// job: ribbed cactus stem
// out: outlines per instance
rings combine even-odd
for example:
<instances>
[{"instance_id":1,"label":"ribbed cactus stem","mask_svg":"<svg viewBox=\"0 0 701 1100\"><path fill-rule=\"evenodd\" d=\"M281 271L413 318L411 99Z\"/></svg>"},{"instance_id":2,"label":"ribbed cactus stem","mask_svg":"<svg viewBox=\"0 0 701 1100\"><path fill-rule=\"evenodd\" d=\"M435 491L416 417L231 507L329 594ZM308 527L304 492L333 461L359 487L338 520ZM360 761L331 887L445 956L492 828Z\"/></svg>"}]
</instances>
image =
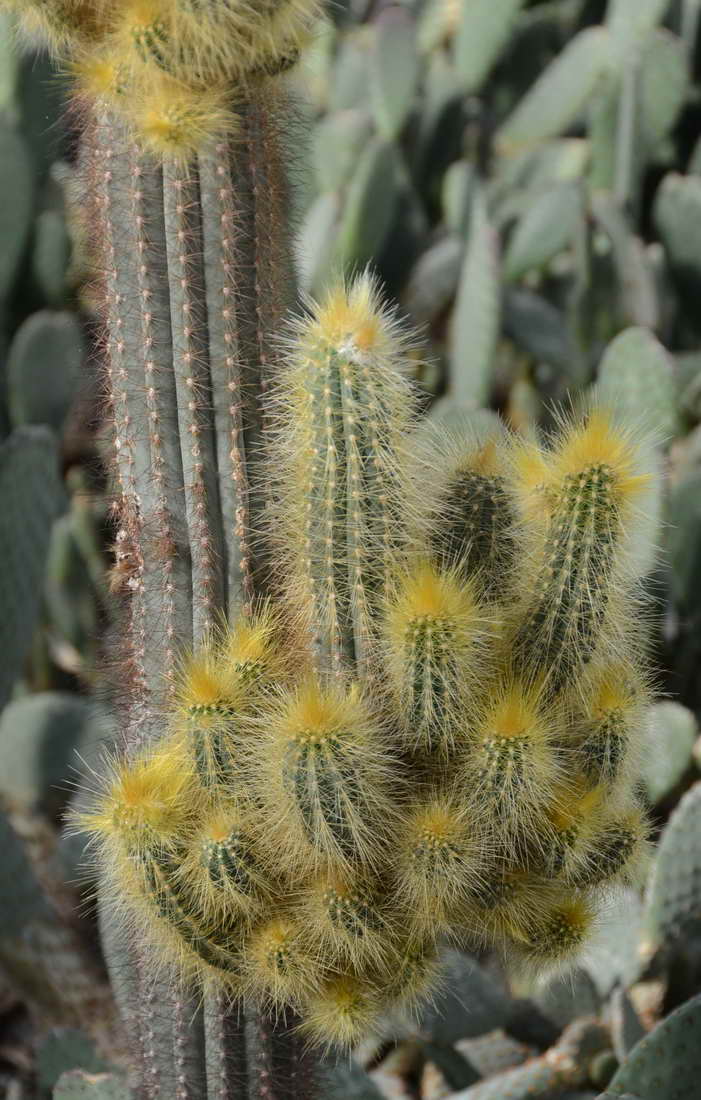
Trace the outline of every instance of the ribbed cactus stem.
<instances>
[{"instance_id":1,"label":"ribbed cactus stem","mask_svg":"<svg viewBox=\"0 0 701 1100\"><path fill-rule=\"evenodd\" d=\"M192 600L192 581L189 544L178 489L183 479L182 457L175 429L177 422L177 401L172 366L172 338L168 292L162 276L162 264L166 251L161 168L139 154L132 145L131 152L131 199L135 230L144 381L154 498L154 514L145 518L150 530L148 538L160 568L150 568L157 576L149 579L151 588L158 584L152 599L162 601L161 623L164 636L163 673L171 683L183 631L188 637L189 610Z\"/></svg>"},{"instance_id":2,"label":"ribbed cactus stem","mask_svg":"<svg viewBox=\"0 0 701 1100\"><path fill-rule=\"evenodd\" d=\"M204 249L198 175L193 167L183 171L177 166L165 164L163 171L164 206L168 278L170 288L173 353L184 483L185 507L191 553L193 597L193 639L198 643L212 624L217 611L225 606L222 580L223 534L218 496L216 454L212 409L206 302L203 291L205 280L203 264Z\"/></svg>"},{"instance_id":3,"label":"ribbed cactus stem","mask_svg":"<svg viewBox=\"0 0 701 1100\"><path fill-rule=\"evenodd\" d=\"M290 1011L279 1020L274 1020L263 1015L259 1016L249 1031L248 1037L256 1078L256 1085L250 1096L250 1100L304 1100L315 1096L315 1057L305 1047L297 1032L299 1021Z\"/></svg>"},{"instance_id":4,"label":"ribbed cactus stem","mask_svg":"<svg viewBox=\"0 0 701 1100\"><path fill-rule=\"evenodd\" d=\"M219 142L212 155L200 158L199 168L203 226L204 266L212 375L212 396L219 477L219 497L224 531L231 534L224 540L227 601L234 604L239 597L250 607L254 592L252 548L250 544L250 490L246 476L244 427L250 422L250 383L246 385L244 351L241 333L241 312L245 305L246 297L241 268L241 244L242 228L239 217L242 200L229 156L229 145ZM216 361L217 348L223 359Z\"/></svg>"},{"instance_id":5,"label":"ribbed cactus stem","mask_svg":"<svg viewBox=\"0 0 701 1100\"><path fill-rule=\"evenodd\" d=\"M174 1027L174 1056L175 1094L176 1100L209 1100L210 1095L208 1086L207 1073L203 1065L206 1054L205 1044L206 1040L205 1019L201 998L197 995L184 995L176 999L173 1013Z\"/></svg>"},{"instance_id":6,"label":"ribbed cactus stem","mask_svg":"<svg viewBox=\"0 0 701 1100\"><path fill-rule=\"evenodd\" d=\"M207 1089L208 1100L232 1100L239 1097L243 1100L249 1095L249 1087L251 1082L246 1039L246 1024L242 1007L232 1008L225 994L206 991L204 1008L205 1024Z\"/></svg>"},{"instance_id":7,"label":"ribbed cactus stem","mask_svg":"<svg viewBox=\"0 0 701 1100\"><path fill-rule=\"evenodd\" d=\"M96 129L93 169L98 181L107 291L106 342L116 449L120 523L137 573L130 578L131 644L136 672L127 729L132 750L161 733L156 717L175 684L174 673L183 651L199 643L227 610L251 606L265 579L251 532L264 503L251 495L250 465L263 436L261 393L274 372L277 354L270 330L287 307L292 291L287 236L286 190L274 109L249 106L243 132L211 145L188 165L140 154L119 123L104 118ZM190 1010L187 984L177 993L159 977L155 1001L149 992L156 982L146 953L129 960L124 943L106 946L114 970L133 970L142 1023L135 1041L145 1097L192 1098L209 1095L228 1100L245 1088L264 1089L253 1066L247 1066L240 1006L231 1007L225 994L206 992L204 1033ZM225 928L216 936L186 904L177 877L160 860L146 859L143 889L158 913L204 970L212 968L226 979L237 969ZM269 1051L259 1043L259 1065L266 1064L266 1097L282 1095L284 1075L269 1066L277 1061L275 1024L269 1024ZM283 1043L286 1060L301 1040L289 1034Z\"/></svg>"},{"instance_id":8,"label":"ribbed cactus stem","mask_svg":"<svg viewBox=\"0 0 701 1100\"><path fill-rule=\"evenodd\" d=\"M135 378L130 364L138 361L139 350L130 334L134 330L127 324L127 312L130 308L128 279L123 270L125 259L118 250L117 232L114 223L115 178L124 177L124 169L120 168L119 149L114 128L104 116L94 123L92 134L94 143L91 168L97 179L97 211L102 244L105 291L105 353L109 408L114 450L117 493L115 504L118 517L117 546L132 562L130 611L129 656L135 689L143 694L146 686L144 616L142 595L144 563L139 546L142 523L135 484L134 419L129 410L133 405ZM124 195L125 179L117 190Z\"/></svg>"},{"instance_id":9,"label":"ribbed cactus stem","mask_svg":"<svg viewBox=\"0 0 701 1100\"><path fill-rule=\"evenodd\" d=\"M497 424L466 421L447 432L429 431L418 452L411 490L416 496L412 511L418 528L413 536L421 550L443 567L453 570L465 580L474 584L481 598L489 601L508 602L516 540L516 510L508 476L506 437L504 429Z\"/></svg>"},{"instance_id":10,"label":"ribbed cactus stem","mask_svg":"<svg viewBox=\"0 0 701 1100\"><path fill-rule=\"evenodd\" d=\"M485 594L494 597L502 595L513 553L513 513L504 478L467 469L454 474L446 486L444 504L446 512L454 518L440 535L436 533L434 540L435 550L452 566L460 568L466 576L481 574Z\"/></svg>"},{"instance_id":11,"label":"ribbed cactus stem","mask_svg":"<svg viewBox=\"0 0 701 1100\"><path fill-rule=\"evenodd\" d=\"M537 554L535 576L529 603L513 641L513 657L517 668L528 674L546 679L550 693L556 693L588 663L598 645L606 654L606 646L616 637L622 615L625 619L641 561L634 551L642 517L635 505L653 477L645 467L645 441L633 441L630 431L614 421L608 412L595 410L566 429L559 445L546 463L531 465L530 481L541 479L536 492L542 495L547 518ZM529 464L526 448L520 461L525 472Z\"/></svg>"},{"instance_id":12,"label":"ribbed cactus stem","mask_svg":"<svg viewBox=\"0 0 701 1100\"><path fill-rule=\"evenodd\" d=\"M316 630L321 662L338 672L344 662L356 662L361 671L367 667L368 644L373 633L372 619L379 606L393 566L403 501L398 465L412 404L408 388L395 366L403 347L390 315L381 307L373 280L364 275L348 288L335 289L321 305L315 317L299 322L294 360L278 387L281 426L275 476L286 478L280 486L284 512L285 549L291 556L288 582Z\"/></svg>"},{"instance_id":13,"label":"ribbed cactus stem","mask_svg":"<svg viewBox=\"0 0 701 1100\"><path fill-rule=\"evenodd\" d=\"M283 135L288 146L293 146L290 131L292 125L291 108L272 82L267 82L242 114L243 137L246 143L248 172L253 201L254 231L252 236L258 349L264 391L270 383L275 366L280 357L278 338L281 324L294 302L294 268L292 260L292 240L290 220L290 192L284 158Z\"/></svg>"},{"instance_id":14,"label":"ribbed cactus stem","mask_svg":"<svg viewBox=\"0 0 701 1100\"><path fill-rule=\"evenodd\" d=\"M447 757L454 748L465 722L466 701L469 689L485 672L483 656L485 638L489 630L489 618L476 602L473 585L462 581L460 572L442 572L428 562L418 561L395 585L387 604L385 618L385 641L390 675L398 709L403 719L405 741L413 750L436 751Z\"/></svg>"},{"instance_id":15,"label":"ribbed cactus stem","mask_svg":"<svg viewBox=\"0 0 701 1100\"><path fill-rule=\"evenodd\" d=\"M259 491L254 491L246 473L246 456L260 451L265 420L259 396L268 389L281 353L275 335L294 300L294 276L291 255L289 192L280 138L290 113L283 96L271 87L261 86L257 99L241 107L239 132L198 159L203 226L205 280L212 369L212 398L215 417L221 510L226 536L225 544L228 605L232 607L242 600L250 607L256 585L260 593L268 582L259 539L252 539L251 532L260 530L266 501Z\"/></svg>"},{"instance_id":16,"label":"ribbed cactus stem","mask_svg":"<svg viewBox=\"0 0 701 1100\"><path fill-rule=\"evenodd\" d=\"M558 690L566 681L567 677L589 657L598 637L598 629L606 612L617 541L620 537L619 511L612 489L613 472L606 465L596 464L567 476L561 487L544 552L544 562L537 580L535 600L516 638L514 652L518 666L529 668L536 666L547 671L553 690Z\"/></svg>"}]
</instances>

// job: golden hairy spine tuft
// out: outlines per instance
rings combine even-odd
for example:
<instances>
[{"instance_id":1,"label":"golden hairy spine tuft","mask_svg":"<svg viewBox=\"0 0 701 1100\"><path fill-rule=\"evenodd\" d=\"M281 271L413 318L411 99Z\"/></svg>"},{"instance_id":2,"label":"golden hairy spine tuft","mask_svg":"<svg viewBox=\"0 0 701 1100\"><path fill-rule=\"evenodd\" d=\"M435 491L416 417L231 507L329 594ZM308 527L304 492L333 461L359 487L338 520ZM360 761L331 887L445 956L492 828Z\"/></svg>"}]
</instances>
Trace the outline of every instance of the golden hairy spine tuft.
<instances>
[{"instance_id":1,"label":"golden hairy spine tuft","mask_svg":"<svg viewBox=\"0 0 701 1100\"><path fill-rule=\"evenodd\" d=\"M612 789L629 786L638 771L650 694L644 674L629 658L595 663L582 686L581 699L577 701L573 722L573 749L577 767L592 785L603 785Z\"/></svg>"},{"instance_id":2,"label":"golden hairy spine tuft","mask_svg":"<svg viewBox=\"0 0 701 1100\"><path fill-rule=\"evenodd\" d=\"M251 823L253 811L249 806L247 814L232 798L225 801L218 800L204 809L196 825L183 839L182 860L177 871L177 879L202 913L214 923L231 917L249 922L259 917L274 897L274 883L264 869L263 860L256 846L255 830Z\"/></svg>"},{"instance_id":3,"label":"golden hairy spine tuft","mask_svg":"<svg viewBox=\"0 0 701 1100\"><path fill-rule=\"evenodd\" d=\"M359 973L365 974L373 969L386 969L392 956L399 933L397 917L389 905L381 884L366 875L343 875L326 873L316 877L301 896L299 902L301 918L315 951L332 965L351 966Z\"/></svg>"},{"instance_id":4,"label":"golden hairy spine tuft","mask_svg":"<svg viewBox=\"0 0 701 1100\"><path fill-rule=\"evenodd\" d=\"M212 633L198 650L183 661L178 678L174 724L188 742L202 785L211 791L222 785L226 788L240 780L242 755L248 735L248 723L253 710L287 673L281 622L268 605L252 618L242 617L232 624Z\"/></svg>"},{"instance_id":5,"label":"golden hairy spine tuft","mask_svg":"<svg viewBox=\"0 0 701 1100\"><path fill-rule=\"evenodd\" d=\"M299 674L300 663L304 667L306 655L299 645L299 641L291 636L279 612L268 602L264 602L257 612L249 617L241 616L231 625L224 628L219 634L218 645L221 661L249 684L258 688L284 681L289 675L289 650L294 644L295 671Z\"/></svg>"},{"instance_id":6,"label":"golden hairy spine tuft","mask_svg":"<svg viewBox=\"0 0 701 1100\"><path fill-rule=\"evenodd\" d=\"M174 726L182 734L203 787L213 793L221 786L229 786L235 782L240 773L240 746L238 737L242 716L250 706L246 684L229 665L222 663L216 641L209 640L183 663L180 673L177 692L177 707L174 717Z\"/></svg>"},{"instance_id":7,"label":"golden hairy spine tuft","mask_svg":"<svg viewBox=\"0 0 701 1100\"><path fill-rule=\"evenodd\" d=\"M399 840L396 858L396 904L405 915L404 919L411 926L414 935L422 938L441 937L461 915L470 896L481 887L488 860L488 839L480 836L470 815L465 802L456 792L415 799L403 814L399 829Z\"/></svg>"},{"instance_id":8,"label":"golden hairy spine tuft","mask_svg":"<svg viewBox=\"0 0 701 1100\"><path fill-rule=\"evenodd\" d=\"M13 9L17 16L20 33L32 44L39 44L47 48L55 59L64 60L73 53L89 47L103 36L107 28L106 5L89 0L4 0L5 4Z\"/></svg>"},{"instance_id":9,"label":"golden hairy spine tuft","mask_svg":"<svg viewBox=\"0 0 701 1100\"><path fill-rule=\"evenodd\" d=\"M555 900L561 898L562 894L556 891L548 880L522 868L497 861L485 875L478 889L474 891L462 914L461 929L468 942L481 949L493 946L502 947L510 941L513 928L529 928L538 924Z\"/></svg>"},{"instance_id":10,"label":"golden hairy spine tuft","mask_svg":"<svg viewBox=\"0 0 701 1100\"><path fill-rule=\"evenodd\" d=\"M96 845L114 847L119 852L127 855L156 847L170 848L188 825L197 808L195 776L178 738L164 739L154 750L144 753L133 760L117 759L106 762L105 776L89 810L79 816L77 824L89 834Z\"/></svg>"},{"instance_id":11,"label":"golden hairy spine tuft","mask_svg":"<svg viewBox=\"0 0 701 1100\"><path fill-rule=\"evenodd\" d=\"M109 778L91 810L80 816L79 824L90 836L92 844L98 849L101 867L112 888L126 926L144 936L153 949L155 965L167 967L179 981L182 977L220 984L232 992L238 991L241 976L240 959L242 940L238 921L229 915L226 920L213 921L199 906L197 896L189 894L180 877L184 838L194 826L201 804L200 792L179 738L168 738L155 749L131 761L114 762Z\"/></svg>"},{"instance_id":12,"label":"golden hairy spine tuft","mask_svg":"<svg viewBox=\"0 0 701 1100\"><path fill-rule=\"evenodd\" d=\"M304 1001L304 1017L301 1029L315 1045L331 1049L340 1047L346 1049L353 1047L362 1039L370 1035L378 1023L381 1006L380 995L368 983L350 973L334 975L328 979Z\"/></svg>"},{"instance_id":13,"label":"golden hairy spine tuft","mask_svg":"<svg viewBox=\"0 0 701 1100\"><path fill-rule=\"evenodd\" d=\"M307 41L321 9L320 0L258 0L254 3L242 0L168 0L169 17L175 39L189 44L189 59L199 79L224 79L240 85L248 85L261 77L283 69L295 60L300 49Z\"/></svg>"},{"instance_id":14,"label":"golden hairy spine tuft","mask_svg":"<svg viewBox=\"0 0 701 1100\"><path fill-rule=\"evenodd\" d=\"M550 967L557 969L572 965L582 953L596 926L596 908L589 895L570 892L568 896L556 900L526 925L511 924L509 930L515 957L520 964L541 974Z\"/></svg>"},{"instance_id":15,"label":"golden hairy spine tuft","mask_svg":"<svg viewBox=\"0 0 701 1100\"><path fill-rule=\"evenodd\" d=\"M324 978L323 963L308 951L303 926L295 918L282 915L274 915L253 928L245 946L245 974L247 995L262 1004L280 1008L287 1004L298 1005L310 992L320 986Z\"/></svg>"},{"instance_id":16,"label":"golden hairy spine tuft","mask_svg":"<svg viewBox=\"0 0 701 1100\"><path fill-rule=\"evenodd\" d=\"M613 798L609 787L602 785L588 788L585 777L580 777L578 793L573 783L563 792L560 803L549 811L550 828L547 843L544 847L545 867L549 875L559 875L563 881L582 888L602 887L615 884L638 885L643 876L648 858L649 824L642 809L627 791L614 792Z\"/></svg>"},{"instance_id":17,"label":"golden hairy spine tuft","mask_svg":"<svg viewBox=\"0 0 701 1100\"><path fill-rule=\"evenodd\" d=\"M144 934L155 950L155 961L171 967L176 978L225 991L231 995L240 995L244 988L244 954L246 926L235 915L215 920L201 910L180 881L178 860L156 853L144 855L133 868L137 888L130 897L130 906L140 932Z\"/></svg>"},{"instance_id":18,"label":"golden hairy spine tuft","mask_svg":"<svg viewBox=\"0 0 701 1100\"><path fill-rule=\"evenodd\" d=\"M602 803L589 821L581 814L573 848L562 869L562 876L578 888L603 888L617 884L638 887L642 885L649 860L649 823L642 808L628 797L618 805L607 806ZM603 803L604 792L596 791L601 797Z\"/></svg>"},{"instance_id":19,"label":"golden hairy spine tuft","mask_svg":"<svg viewBox=\"0 0 701 1100\"><path fill-rule=\"evenodd\" d=\"M358 686L335 679L325 682L312 674L294 690L284 691L256 717L256 732L251 743L249 776L252 790L260 805L261 842L267 842L274 862L285 861L285 872L290 875L320 868L343 873L357 866L371 867L381 861L396 813L397 778L391 796L387 784L392 774L392 759L385 746L384 732Z\"/></svg>"},{"instance_id":20,"label":"golden hairy spine tuft","mask_svg":"<svg viewBox=\"0 0 701 1100\"><path fill-rule=\"evenodd\" d=\"M90 49L77 50L69 66L69 71L74 83L78 99L101 106L113 106L122 102L127 89L127 75L121 58L110 49L96 46Z\"/></svg>"},{"instance_id":21,"label":"golden hairy spine tuft","mask_svg":"<svg viewBox=\"0 0 701 1100\"><path fill-rule=\"evenodd\" d=\"M386 603L383 628L386 665L394 695L394 703L401 716L405 743L412 750L437 751L445 756L450 754L463 733L475 692L487 673L489 634L497 629L493 619L477 601L474 586L455 571L442 572L427 560L419 560L393 583Z\"/></svg>"},{"instance_id":22,"label":"golden hairy spine tuft","mask_svg":"<svg viewBox=\"0 0 701 1100\"><path fill-rule=\"evenodd\" d=\"M80 97L112 106L131 126L139 144L156 155L185 163L210 142L237 135L237 120L231 106L233 98L245 98L268 78L286 70L296 61L300 48L308 39L321 7L319 0L284 0L254 3L243 0L75 0L6 0L17 12L21 29L27 39L41 41L76 77ZM110 78L111 67L118 75L117 81Z\"/></svg>"},{"instance_id":23,"label":"golden hairy spine tuft","mask_svg":"<svg viewBox=\"0 0 701 1100\"><path fill-rule=\"evenodd\" d=\"M121 95L124 105L122 109L141 148L159 158L185 168L198 151L210 149L214 143L236 135L239 125L229 90L215 85L201 89L192 89L180 83L164 71L137 75L130 83L136 84L136 94L129 94L129 81Z\"/></svg>"},{"instance_id":24,"label":"golden hairy spine tuft","mask_svg":"<svg viewBox=\"0 0 701 1100\"><path fill-rule=\"evenodd\" d=\"M381 977L380 986L384 996L390 1004L410 1014L439 986L441 978L441 963L434 937L417 935L415 931L410 931L396 949L389 972Z\"/></svg>"},{"instance_id":25,"label":"golden hairy spine tuft","mask_svg":"<svg viewBox=\"0 0 701 1100\"><path fill-rule=\"evenodd\" d=\"M540 841L545 822L544 813L562 776L562 764L557 744L561 714L537 686L507 673L503 680L497 681L483 699L481 710L471 727L470 742L464 755L463 790L470 791L474 804L480 807L493 832L495 839L503 843L511 854Z\"/></svg>"}]
</instances>

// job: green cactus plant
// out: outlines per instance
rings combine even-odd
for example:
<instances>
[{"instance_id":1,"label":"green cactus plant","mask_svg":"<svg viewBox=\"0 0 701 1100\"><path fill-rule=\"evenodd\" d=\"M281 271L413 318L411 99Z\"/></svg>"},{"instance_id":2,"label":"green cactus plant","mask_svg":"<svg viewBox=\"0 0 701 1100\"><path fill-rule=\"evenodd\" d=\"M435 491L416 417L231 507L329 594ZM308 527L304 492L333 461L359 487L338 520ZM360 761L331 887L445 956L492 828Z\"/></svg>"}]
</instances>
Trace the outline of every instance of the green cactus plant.
<instances>
[{"instance_id":1,"label":"green cactus plant","mask_svg":"<svg viewBox=\"0 0 701 1100\"><path fill-rule=\"evenodd\" d=\"M104 1073L90 1074L77 1069L63 1074L57 1083L53 1091L53 1100L130 1100L132 1094L124 1081L113 1075Z\"/></svg>"},{"instance_id":2,"label":"green cactus plant","mask_svg":"<svg viewBox=\"0 0 701 1100\"><path fill-rule=\"evenodd\" d=\"M0 534L4 566L0 583L2 603L4 609L2 630L8 660L4 662L0 688L0 697L7 702L13 683L21 672L39 615L41 584L48 552L52 523L65 507L65 497L59 477L57 440L49 428L41 426L18 427L0 447L0 489L4 503Z\"/></svg>"},{"instance_id":3,"label":"green cactus plant","mask_svg":"<svg viewBox=\"0 0 701 1100\"><path fill-rule=\"evenodd\" d=\"M421 477L406 467L405 451L413 401L396 369L404 346L368 275L333 291L291 330L289 360L273 381L269 412L276 426L269 467L274 474L266 557L273 570L273 601L203 638L179 673L166 732L115 765L102 796L83 819L99 845L107 895L124 899L128 917L144 930L147 953L212 996L242 999L262 1012L285 1009L301 1016L301 1028L315 1043L349 1045L377 1026L382 1006L408 1007L436 980L436 944L445 934L493 943L532 967L576 953L591 929L598 889L633 869L646 831L625 768L594 775L579 791L565 776L592 721L631 706L617 684L612 645L635 661L624 594L634 603L635 565L625 540L637 539L627 503L650 485L644 454L611 415L598 408L567 425L550 451L508 443L503 431L467 442L461 460L473 477L501 478L499 508L522 525L494 555L477 519L477 556L471 525L459 521L463 498L437 509L436 523L452 526L451 563L446 563L432 523L419 522ZM552 552L560 563L563 627L542 627L555 648L540 645L534 675L525 625L532 614L529 584L516 580L520 546L545 565ZM568 747L556 744L555 727L571 680L590 701ZM403 765L388 741L383 711L389 704L408 732ZM480 575L484 567L512 573L519 596L511 616L496 610L511 589ZM389 792L407 770L419 778L406 805ZM606 688L581 670L595 653ZM570 541L580 535L578 551L549 550L550 539ZM560 641L566 634L570 663L562 673ZM467 788L477 796L476 814L464 802ZM444 762L452 761L458 780L447 781ZM546 869L561 879L548 886L540 877ZM466 737L464 721L471 714L476 734ZM383 702L386 679L397 691ZM575 814L563 807L577 793ZM604 578L593 584L593 562ZM616 598L606 594L615 575Z\"/></svg>"},{"instance_id":4,"label":"green cactus plant","mask_svg":"<svg viewBox=\"0 0 701 1100\"><path fill-rule=\"evenodd\" d=\"M596 407L563 426L553 447L522 447L502 429L428 454L433 500L409 460L414 401L397 368L419 370L368 277L338 286L292 328L281 326L291 294L284 69L294 52L305 4L282 4L281 37L262 46L256 21L236 23L236 4L193 10L170 2L103 6L91 26L66 18L86 11L72 2L34 12L58 53L73 49L105 294L104 343L117 483L115 584L124 590L125 750L88 820L100 851L103 938L118 1000L135 1025L131 1039L142 1084L150 1095L232 1095L244 1080L252 1095L311 1095L312 1065L295 1028L321 1043L350 1043L375 1023L386 1002L406 1010L436 977L436 949L445 935L500 949L527 970L567 955L584 940L604 894L636 877L648 841L634 790L639 771L638 727L648 694L634 619L647 530L636 530L636 509L654 480L629 431ZM408 207L424 227L399 146L417 88L411 18L388 24L366 57L373 98L370 124L358 104L349 130L359 149L375 125L340 210L343 173L325 168L322 215L340 219L328 255L352 264L389 241ZM526 308L545 300L521 288L499 303L498 238L512 217L483 180L452 195L449 283L459 284L452 329L452 395L475 406L499 387L500 327L539 358L543 332ZM541 277L562 262L587 265L586 195L567 175L565 140L550 183L566 192L567 230L540 252L524 254L525 216L506 253L511 279ZM586 109L600 64L587 42L602 45L617 34L614 11L607 27L585 31L548 79L586 60L575 103L531 100L529 142L547 141ZM507 4L476 76L463 28L455 58L469 87L478 91L510 28L548 17ZM439 59L430 78L438 114L450 103L453 85ZM546 1062L513 1087L553 1087ZM441 1050L458 1088L471 1072ZM452 297L450 284L430 311L435 321ZM564 338L543 359L569 361ZM465 789L477 791L480 814L467 812ZM497 132L529 125L528 110ZM345 94L359 96L361 62ZM471 230L460 273L461 233ZM227 43L241 33L236 59ZM529 209L525 190L513 209Z\"/></svg>"},{"instance_id":5,"label":"green cactus plant","mask_svg":"<svg viewBox=\"0 0 701 1100\"><path fill-rule=\"evenodd\" d=\"M608 1086L611 1096L621 1096L633 1089L640 1100L682 1100L696 1088L701 1067L697 1040L701 997L696 996L672 1013L635 1046Z\"/></svg>"},{"instance_id":6,"label":"green cactus plant","mask_svg":"<svg viewBox=\"0 0 701 1100\"><path fill-rule=\"evenodd\" d=\"M699 866L697 841L701 808L701 785L697 782L683 797L664 831L654 872L649 885L644 915L641 951L648 959L657 949L667 947L680 935L686 925L698 923L701 916L701 899L699 895Z\"/></svg>"}]
</instances>

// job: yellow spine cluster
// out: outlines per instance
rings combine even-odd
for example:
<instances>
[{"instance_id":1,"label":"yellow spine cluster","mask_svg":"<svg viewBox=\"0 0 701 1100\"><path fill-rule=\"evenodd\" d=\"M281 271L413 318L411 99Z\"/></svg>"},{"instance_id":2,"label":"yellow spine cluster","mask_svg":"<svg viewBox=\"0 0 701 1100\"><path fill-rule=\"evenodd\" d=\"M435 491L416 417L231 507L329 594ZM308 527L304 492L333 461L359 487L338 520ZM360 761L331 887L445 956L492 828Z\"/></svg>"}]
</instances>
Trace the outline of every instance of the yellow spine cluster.
<instances>
[{"instance_id":1,"label":"yellow spine cluster","mask_svg":"<svg viewBox=\"0 0 701 1100\"><path fill-rule=\"evenodd\" d=\"M522 967L541 969L578 957L612 889L636 880L646 856L648 826L636 798L640 737L649 693L636 630L640 508L648 481L642 449L609 412L596 406L564 425L550 447L524 446L501 432L455 439L437 455L436 493L420 513L428 456L408 458L412 400L398 371L403 343L367 275L337 289L296 326L290 360L273 398L280 431L273 461L287 520L270 549L283 584L279 602L214 634L183 662L164 740L143 757L117 765L87 820L128 918L148 928L155 955L184 975L279 1011L291 1005L314 1043L353 1045L390 1006L408 1011L440 980L439 950L446 940L495 948Z\"/></svg>"},{"instance_id":2,"label":"yellow spine cluster","mask_svg":"<svg viewBox=\"0 0 701 1100\"><path fill-rule=\"evenodd\" d=\"M21 32L30 40L43 43L74 77L79 96L103 109L107 106L123 117L140 143L162 157L184 160L209 143L236 132L235 106L256 84L292 65L320 10L318 0L94 0L0 0L15 11Z\"/></svg>"}]
</instances>

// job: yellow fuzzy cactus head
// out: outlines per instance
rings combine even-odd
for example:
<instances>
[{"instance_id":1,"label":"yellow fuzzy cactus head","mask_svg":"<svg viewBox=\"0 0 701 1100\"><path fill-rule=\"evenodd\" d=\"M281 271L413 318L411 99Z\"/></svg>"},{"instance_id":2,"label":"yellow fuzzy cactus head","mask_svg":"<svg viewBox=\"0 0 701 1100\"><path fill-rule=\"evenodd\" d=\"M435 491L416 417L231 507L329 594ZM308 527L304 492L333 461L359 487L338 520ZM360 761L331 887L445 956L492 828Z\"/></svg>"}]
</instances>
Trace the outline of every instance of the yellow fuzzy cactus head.
<instances>
[{"instance_id":1,"label":"yellow fuzzy cactus head","mask_svg":"<svg viewBox=\"0 0 701 1100\"><path fill-rule=\"evenodd\" d=\"M133 760L116 759L107 766L107 774L94 798L94 805L80 817L79 824L95 837L97 843L116 843L128 853L153 847L172 845L193 809L193 773L177 739L170 738L153 750L145 752Z\"/></svg>"},{"instance_id":2,"label":"yellow fuzzy cactus head","mask_svg":"<svg viewBox=\"0 0 701 1100\"><path fill-rule=\"evenodd\" d=\"M317 0L146 0L5 0L15 10L21 33L30 41L45 45L74 78L81 102L93 102L102 110L106 105L125 122L138 143L158 157L185 163L220 139L236 137L237 121L233 106L268 78L293 65L321 10Z\"/></svg>"}]
</instances>

